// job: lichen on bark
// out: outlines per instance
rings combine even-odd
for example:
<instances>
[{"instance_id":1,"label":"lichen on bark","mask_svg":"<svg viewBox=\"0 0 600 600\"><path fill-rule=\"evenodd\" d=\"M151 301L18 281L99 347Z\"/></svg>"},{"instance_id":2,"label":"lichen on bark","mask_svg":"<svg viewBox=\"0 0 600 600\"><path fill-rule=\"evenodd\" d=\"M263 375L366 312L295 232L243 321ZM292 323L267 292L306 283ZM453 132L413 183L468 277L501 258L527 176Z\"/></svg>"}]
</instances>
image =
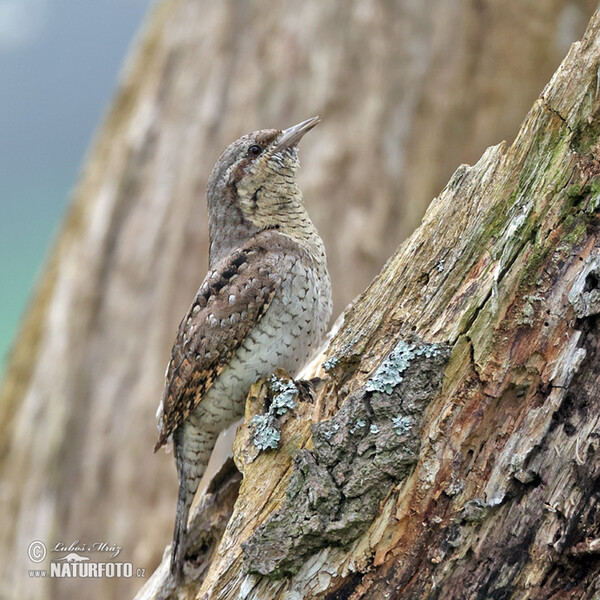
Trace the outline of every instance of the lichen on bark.
<instances>
[{"instance_id":1,"label":"lichen on bark","mask_svg":"<svg viewBox=\"0 0 600 600\"><path fill-rule=\"evenodd\" d=\"M266 382L268 405L263 413L254 415L249 424L253 431L253 442L256 448L260 451L277 448L281 439L280 418L295 407L299 391L295 382L282 370L278 369Z\"/></svg>"},{"instance_id":2,"label":"lichen on bark","mask_svg":"<svg viewBox=\"0 0 600 600\"><path fill-rule=\"evenodd\" d=\"M444 368L451 353L448 346L438 344L408 343L402 339L375 370L365 385L349 396L334 417L311 426L313 450L300 449L294 457L294 466L282 506L242 545L245 556L245 566L248 572L275 577L296 573L308 556L329 545L347 545L364 533L378 512L380 503L392 486L405 478L418 459L421 446L420 430L425 409L441 388Z\"/></svg>"}]
</instances>

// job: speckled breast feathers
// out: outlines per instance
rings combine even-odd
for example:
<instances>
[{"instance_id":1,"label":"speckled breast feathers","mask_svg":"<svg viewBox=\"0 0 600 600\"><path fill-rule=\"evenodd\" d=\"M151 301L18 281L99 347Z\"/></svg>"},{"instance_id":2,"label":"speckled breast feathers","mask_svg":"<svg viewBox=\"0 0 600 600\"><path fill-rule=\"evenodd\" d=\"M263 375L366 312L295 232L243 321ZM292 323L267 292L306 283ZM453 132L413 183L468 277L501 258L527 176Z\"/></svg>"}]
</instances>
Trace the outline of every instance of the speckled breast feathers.
<instances>
[{"instance_id":1,"label":"speckled breast feathers","mask_svg":"<svg viewBox=\"0 0 600 600\"><path fill-rule=\"evenodd\" d=\"M207 275L190 309L181 322L166 374L166 382L159 411L159 439L155 447L155 451L165 444L172 433L187 418L231 360L250 331L259 323L281 285L282 271L277 265L287 254L310 256L295 241L275 231L264 231L255 236L252 241L234 252L218 263Z\"/></svg>"}]
</instances>

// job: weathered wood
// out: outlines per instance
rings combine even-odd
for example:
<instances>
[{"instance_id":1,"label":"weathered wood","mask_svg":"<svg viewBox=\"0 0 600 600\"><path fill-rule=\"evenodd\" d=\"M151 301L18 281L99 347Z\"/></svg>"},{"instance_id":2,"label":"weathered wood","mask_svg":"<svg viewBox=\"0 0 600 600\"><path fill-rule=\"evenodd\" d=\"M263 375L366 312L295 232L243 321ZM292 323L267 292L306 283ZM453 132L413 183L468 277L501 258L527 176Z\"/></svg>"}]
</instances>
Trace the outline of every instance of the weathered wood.
<instances>
[{"instance_id":1,"label":"weathered wood","mask_svg":"<svg viewBox=\"0 0 600 600\"><path fill-rule=\"evenodd\" d=\"M86 162L70 208L16 341L0 394L0 555L0 594L1 598L128 597L141 587L140 579L66 580L28 578L27 570L38 566L29 561L26 548L34 540L117 544L124 547L119 558L149 571L157 565L172 531L177 484L171 455L150 455L156 436L154 415L177 322L186 311L206 269L205 183L219 152L239 135L257 127L286 126L318 112L324 121L303 143L301 179L308 207L327 245L338 310L365 287L408 232L418 223L423 211L460 161L474 161L486 146L504 138L512 139L524 114L573 41L579 37L596 4L593 0L553 0L538 3L369 1L359 0L252 1L164 0L157 5L130 58L116 97ZM366 370L377 362L369 357Z\"/></svg>"},{"instance_id":2,"label":"weathered wood","mask_svg":"<svg viewBox=\"0 0 600 600\"><path fill-rule=\"evenodd\" d=\"M299 403L297 417L284 419L280 449L255 456L249 417L261 408L260 389L251 394L246 422L238 432L234 458L245 475L230 522L206 575L186 592L198 598L374 598L537 598L598 598L600 519L599 507L600 369L600 96L598 90L600 59L600 17L597 13L581 43L576 43L529 113L514 143L491 147L474 167L461 166L427 212L422 224L345 315L334 338L305 376L318 373L326 380L314 404ZM403 442L390 454L390 434L395 431ZM143 589L138 598L153 598L157 587ZM414 456L414 468L400 469L407 456ZM373 502L378 503L374 520L369 517ZM441 390L433 383L444 372ZM424 404L416 411L416 391Z\"/></svg>"}]
</instances>

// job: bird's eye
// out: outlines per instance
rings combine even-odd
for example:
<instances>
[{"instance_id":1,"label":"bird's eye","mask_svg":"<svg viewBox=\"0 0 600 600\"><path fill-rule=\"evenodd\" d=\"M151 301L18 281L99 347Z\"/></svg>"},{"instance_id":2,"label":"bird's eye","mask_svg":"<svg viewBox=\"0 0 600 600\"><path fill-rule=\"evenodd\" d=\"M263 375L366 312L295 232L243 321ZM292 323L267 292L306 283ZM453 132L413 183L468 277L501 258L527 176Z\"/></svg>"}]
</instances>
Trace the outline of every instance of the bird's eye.
<instances>
[{"instance_id":1,"label":"bird's eye","mask_svg":"<svg viewBox=\"0 0 600 600\"><path fill-rule=\"evenodd\" d=\"M257 155L261 154L262 150L263 150L261 146L254 144L256 145L251 145L248 150L248 154L251 155L257 156Z\"/></svg>"}]
</instances>

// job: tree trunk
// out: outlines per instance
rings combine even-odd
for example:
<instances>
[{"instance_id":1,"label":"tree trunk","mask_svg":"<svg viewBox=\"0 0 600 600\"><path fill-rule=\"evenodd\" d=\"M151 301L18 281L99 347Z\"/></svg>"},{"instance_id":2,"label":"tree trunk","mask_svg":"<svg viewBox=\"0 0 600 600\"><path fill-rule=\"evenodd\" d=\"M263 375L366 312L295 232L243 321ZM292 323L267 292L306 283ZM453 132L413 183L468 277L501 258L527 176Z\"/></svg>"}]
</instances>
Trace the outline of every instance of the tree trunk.
<instances>
[{"instance_id":1,"label":"tree trunk","mask_svg":"<svg viewBox=\"0 0 600 600\"><path fill-rule=\"evenodd\" d=\"M3 599L84 596L127 597L142 586L140 579L67 579L27 577L28 572L61 555L50 551L45 563L31 562L27 551L32 541L118 544L123 549L118 558L150 571L160 563L162 549L171 536L177 486L172 456L150 454L156 435L154 415L175 330L205 272L206 229L204 192L207 176L220 151L237 136L258 127L284 127L318 113L324 123L301 143L302 185L308 207L326 243L338 310L366 286L461 160L473 160L489 144L514 135L519 120L593 10L593 0L564 0L504 6L493 2L434 3L344 1L268 2L165 0L156 7L125 72L119 92L89 156L73 202L19 334L0 393L0 461L2 512L0 523L0 595ZM306 418L282 424L283 442L299 426L298 448L310 439L309 420L322 421L335 414L334 404L359 387L392 345L414 327L419 338L452 344L458 389L461 350L467 355L471 348L487 394L497 394L485 353L494 323L488 307L500 302L513 255L521 256L522 229L506 232L504 222L519 222L517 189L531 201L530 189L518 188L518 148L542 142L526 131L511 153L493 149L475 169L463 169L434 204L422 229L390 264L362 301L346 314L344 326L330 352L339 362L329 373L338 384L316 391L316 403L299 402L297 410ZM239 483L235 471L225 471L205 503L218 542ZM284 452L260 454L252 464L244 465L244 453L254 454L251 444L237 450L247 481L254 481L250 469L274 469L264 486L277 479L283 498L290 466ZM373 541L379 572L411 538L395 546L396 532L387 542ZM592 174L583 158L593 145L582 126L572 134L579 172ZM478 446L473 448L473 469L460 498L488 476ZM534 332L545 298L541 291L529 294L527 325ZM384 505L377 527L387 533L388 517L406 524L400 504L390 514L393 492ZM452 190L475 185L479 173L487 187L482 200ZM388 281L405 252L414 252L399 283ZM572 204L582 206L588 192L574 174ZM538 153L551 167L560 157L557 145ZM446 225L417 252L419 240L431 235L438 214ZM523 369L522 377L547 359L541 349ZM543 231L535 248L557 242L559 233ZM244 536L275 506L269 506L248 521ZM526 162L523 177L542 177L532 159ZM221 555L217 553L204 585L212 586ZM370 563L353 560L354 571L357 583ZM572 125L555 115L554 129L565 134ZM497 216L485 231L478 228L495 205ZM403 495L407 510L425 510L412 497ZM448 432L460 403L441 425ZM233 518L225 539L238 539ZM522 227L539 217L537 203ZM575 72L565 77L575 87L582 75ZM464 391L457 402L479 403ZM487 164L510 177L502 183ZM411 466L410 482L424 468ZM469 423L475 432L492 425ZM416 494L425 504L429 487ZM558 267L547 271L561 283ZM419 443L415 457L430 447ZM498 282L488 290L498 266ZM446 520L433 528L440 536ZM331 531L322 539L335 545ZM451 238L462 227L460 243ZM531 343L521 331L520 344ZM562 313L552 304L553 319ZM488 248L480 263L472 261ZM462 205L451 205L453 193Z\"/></svg>"},{"instance_id":2,"label":"tree trunk","mask_svg":"<svg viewBox=\"0 0 600 600\"><path fill-rule=\"evenodd\" d=\"M372 284L345 313L332 340L303 376L323 378L309 402L305 390L299 390L295 412L282 417L280 447L275 451L260 451L252 416L263 411L268 385L255 386L249 396L245 421L236 438L235 461L244 477L235 504L219 503L219 515L232 511L226 529L209 527L215 520L211 493L193 516L196 537L188 550L190 585L175 591L166 567L169 556L138 596L140 600L161 597L272 599L287 598L518 599L598 599L600 567L600 406L597 399L600 386L600 97L597 90L600 61L600 16L595 15L583 40L574 46L529 113L514 143L490 147L474 167L462 166L430 206L419 229L399 249ZM221 479L232 486L234 469L224 470Z\"/></svg>"}]
</instances>

